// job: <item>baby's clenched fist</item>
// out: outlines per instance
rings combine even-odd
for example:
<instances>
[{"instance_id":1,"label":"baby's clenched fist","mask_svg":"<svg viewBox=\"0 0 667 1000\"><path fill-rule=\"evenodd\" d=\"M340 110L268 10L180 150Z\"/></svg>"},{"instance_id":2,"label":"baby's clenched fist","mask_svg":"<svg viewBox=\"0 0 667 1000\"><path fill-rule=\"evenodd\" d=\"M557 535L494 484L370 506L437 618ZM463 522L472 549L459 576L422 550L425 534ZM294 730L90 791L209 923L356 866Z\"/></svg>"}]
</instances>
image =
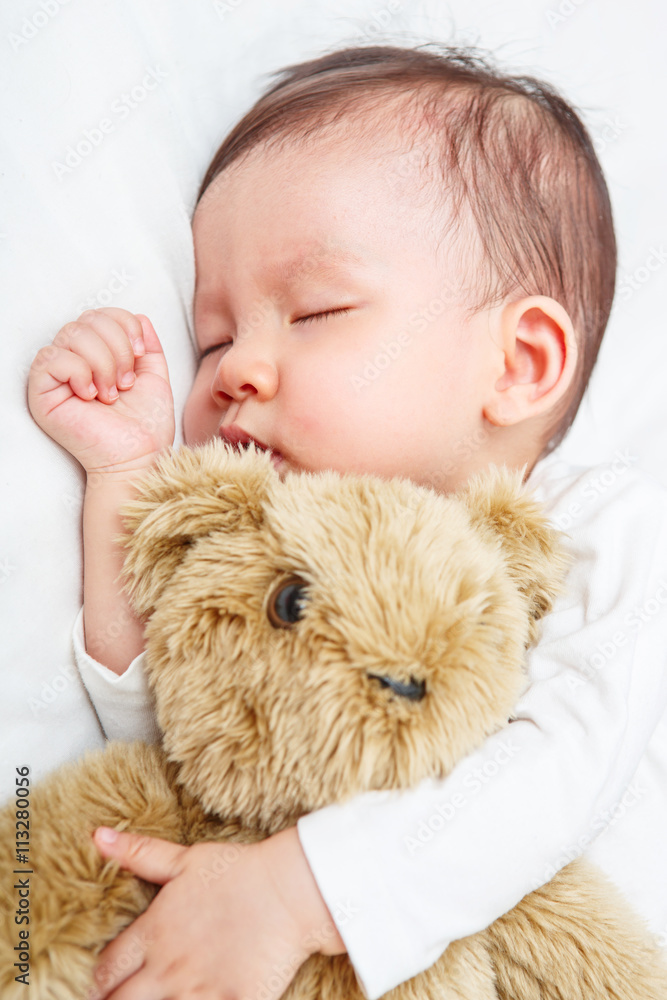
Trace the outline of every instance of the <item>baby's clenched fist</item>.
<instances>
[{"instance_id":1,"label":"baby's clenched fist","mask_svg":"<svg viewBox=\"0 0 667 1000\"><path fill-rule=\"evenodd\" d=\"M31 368L28 386L29 408L39 426L78 459L87 472L122 471L125 467L135 469L151 464L159 452L173 442L174 429L173 406L166 362L157 336L148 317L111 307L86 311L76 320L63 325L51 344L39 350ZM155 420L156 411L162 418Z\"/></svg>"}]
</instances>

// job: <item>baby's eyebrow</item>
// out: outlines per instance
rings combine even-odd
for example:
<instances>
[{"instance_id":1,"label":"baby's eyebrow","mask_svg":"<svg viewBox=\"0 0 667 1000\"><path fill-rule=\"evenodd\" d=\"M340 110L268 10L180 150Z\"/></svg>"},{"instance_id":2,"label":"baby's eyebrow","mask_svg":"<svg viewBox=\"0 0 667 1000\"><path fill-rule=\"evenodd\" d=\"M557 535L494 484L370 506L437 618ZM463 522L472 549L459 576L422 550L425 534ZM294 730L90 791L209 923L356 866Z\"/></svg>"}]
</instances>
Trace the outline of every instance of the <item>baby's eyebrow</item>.
<instances>
[{"instance_id":1,"label":"baby's eyebrow","mask_svg":"<svg viewBox=\"0 0 667 1000\"><path fill-rule=\"evenodd\" d=\"M281 261L275 265L267 267L267 272L272 279L284 283L293 283L311 276L331 275L342 271L351 266L361 266L369 263L370 254L363 256L352 248L344 245L328 246L321 245L304 250L285 261Z\"/></svg>"}]
</instances>

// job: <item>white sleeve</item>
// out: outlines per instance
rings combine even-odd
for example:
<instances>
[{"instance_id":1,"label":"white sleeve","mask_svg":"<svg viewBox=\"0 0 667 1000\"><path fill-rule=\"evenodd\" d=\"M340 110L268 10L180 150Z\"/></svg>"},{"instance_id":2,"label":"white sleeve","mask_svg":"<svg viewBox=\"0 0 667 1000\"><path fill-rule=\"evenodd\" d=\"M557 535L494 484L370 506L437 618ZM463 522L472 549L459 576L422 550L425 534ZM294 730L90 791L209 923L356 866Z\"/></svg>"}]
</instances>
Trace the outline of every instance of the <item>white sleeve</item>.
<instances>
[{"instance_id":1,"label":"white sleeve","mask_svg":"<svg viewBox=\"0 0 667 1000\"><path fill-rule=\"evenodd\" d=\"M94 707L105 735L110 740L142 740L148 743L159 742L160 735L155 716L155 706L153 696L148 686L143 667L145 654L137 656L122 675L118 675L89 656L84 647L83 624L83 611L81 610L76 620L73 635L74 656L81 678Z\"/></svg>"},{"instance_id":2,"label":"white sleeve","mask_svg":"<svg viewBox=\"0 0 667 1000\"><path fill-rule=\"evenodd\" d=\"M667 495L660 485L618 463L604 478L598 469L558 480L558 466L550 484L552 522L567 530L575 561L568 578L568 590L545 621L541 641L529 657L529 686L516 708L516 719L458 765L446 780L428 780L405 792L371 792L300 818L298 833L315 878L338 927L365 995L375 999L431 965L451 941L480 931L553 876L566 863L562 845L577 845L580 853L602 827L601 819L620 800L665 712L667 701Z\"/></svg>"}]
</instances>

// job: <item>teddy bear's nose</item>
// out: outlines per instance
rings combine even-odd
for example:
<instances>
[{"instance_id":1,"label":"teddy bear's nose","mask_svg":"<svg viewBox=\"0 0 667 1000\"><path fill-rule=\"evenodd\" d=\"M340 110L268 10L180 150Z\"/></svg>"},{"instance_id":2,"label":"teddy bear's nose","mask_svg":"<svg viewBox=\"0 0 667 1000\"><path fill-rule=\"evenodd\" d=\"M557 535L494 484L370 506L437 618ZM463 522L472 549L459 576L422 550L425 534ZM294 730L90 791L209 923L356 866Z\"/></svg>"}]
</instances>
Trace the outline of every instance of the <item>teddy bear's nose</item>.
<instances>
[{"instance_id":1,"label":"teddy bear's nose","mask_svg":"<svg viewBox=\"0 0 667 1000\"><path fill-rule=\"evenodd\" d=\"M404 682L398 681L390 677L373 674L368 674L368 677L379 681L381 686L390 688L395 693L402 697L415 701L421 700L425 697L426 691L426 686L423 680L419 681L411 676L409 682Z\"/></svg>"}]
</instances>

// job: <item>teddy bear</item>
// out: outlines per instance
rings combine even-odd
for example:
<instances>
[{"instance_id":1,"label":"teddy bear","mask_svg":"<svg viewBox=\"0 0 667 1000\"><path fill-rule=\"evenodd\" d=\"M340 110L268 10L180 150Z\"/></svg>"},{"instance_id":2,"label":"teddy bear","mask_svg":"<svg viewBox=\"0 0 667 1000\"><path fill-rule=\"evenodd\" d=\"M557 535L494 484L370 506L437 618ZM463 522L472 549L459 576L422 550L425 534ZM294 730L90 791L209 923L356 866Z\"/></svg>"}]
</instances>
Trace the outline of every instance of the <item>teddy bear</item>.
<instances>
[{"instance_id":1,"label":"teddy bear","mask_svg":"<svg viewBox=\"0 0 667 1000\"><path fill-rule=\"evenodd\" d=\"M301 815L368 790L406 789L425 779L443 777L489 735L511 724L513 706L526 685L525 656L564 582L567 560L558 536L514 472L492 469L449 497L401 478L386 479L364 474L281 472L254 443L241 451L219 441L171 452L145 480L138 497L125 511L126 580L134 607L146 624L146 667L162 736L160 745L114 742L54 771L30 791L29 863L18 863L17 811L13 803L0 812L0 994L4 1000L25 996L26 981L34 1000L82 1000L90 989L96 957L103 947L148 906L157 889L101 858L90 838L95 826L106 825L187 844L205 840L252 843L294 824ZM667 995L667 972L649 932L600 873L577 860L482 932L451 943L433 966L386 994L389 1000L603 1000L656 1000ZM363 995L348 957L313 955L302 965L285 993L286 1000L360 1000Z\"/></svg>"}]
</instances>

